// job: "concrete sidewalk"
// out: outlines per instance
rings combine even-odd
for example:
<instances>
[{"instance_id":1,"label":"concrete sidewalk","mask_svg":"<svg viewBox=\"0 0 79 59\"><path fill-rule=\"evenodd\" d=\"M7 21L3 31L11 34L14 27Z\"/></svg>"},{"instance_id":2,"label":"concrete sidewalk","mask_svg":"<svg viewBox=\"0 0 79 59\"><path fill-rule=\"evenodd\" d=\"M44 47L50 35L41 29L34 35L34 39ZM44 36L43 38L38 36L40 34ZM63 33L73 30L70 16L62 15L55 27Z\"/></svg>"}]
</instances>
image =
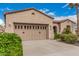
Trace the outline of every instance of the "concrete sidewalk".
<instances>
[{"instance_id":1,"label":"concrete sidewalk","mask_svg":"<svg viewBox=\"0 0 79 59\"><path fill-rule=\"evenodd\" d=\"M77 46L72 45L60 42L58 42L54 40L32 40L30 41L23 41L23 52L24 56L79 56L79 47Z\"/></svg>"}]
</instances>

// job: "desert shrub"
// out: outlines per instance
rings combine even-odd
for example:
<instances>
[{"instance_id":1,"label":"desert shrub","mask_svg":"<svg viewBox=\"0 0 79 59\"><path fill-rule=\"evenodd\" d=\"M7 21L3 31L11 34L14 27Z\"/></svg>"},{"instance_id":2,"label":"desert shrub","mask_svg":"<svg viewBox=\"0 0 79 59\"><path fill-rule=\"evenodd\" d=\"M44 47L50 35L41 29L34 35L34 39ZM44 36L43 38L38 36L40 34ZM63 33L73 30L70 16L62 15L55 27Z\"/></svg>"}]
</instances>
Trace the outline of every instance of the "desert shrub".
<instances>
[{"instance_id":1,"label":"desert shrub","mask_svg":"<svg viewBox=\"0 0 79 59\"><path fill-rule=\"evenodd\" d=\"M22 56L23 55L22 44L21 38L16 34L14 33L0 33L0 56Z\"/></svg>"},{"instance_id":2,"label":"desert shrub","mask_svg":"<svg viewBox=\"0 0 79 59\"><path fill-rule=\"evenodd\" d=\"M63 33L67 34L72 33L70 28L65 28L62 33L65 34Z\"/></svg>"},{"instance_id":3,"label":"desert shrub","mask_svg":"<svg viewBox=\"0 0 79 59\"><path fill-rule=\"evenodd\" d=\"M61 38L60 36L61 40L62 41L63 41L67 43L75 43L77 40L77 35L71 34L72 33L68 34L61 34Z\"/></svg>"},{"instance_id":4,"label":"desert shrub","mask_svg":"<svg viewBox=\"0 0 79 59\"><path fill-rule=\"evenodd\" d=\"M72 33L70 28L68 27L64 29L62 33L61 35L60 33L60 40L67 43L75 43L76 42L78 37L76 37L78 36Z\"/></svg>"},{"instance_id":5,"label":"desert shrub","mask_svg":"<svg viewBox=\"0 0 79 59\"><path fill-rule=\"evenodd\" d=\"M54 39L60 39L60 34L59 33L55 33L54 35Z\"/></svg>"}]
</instances>

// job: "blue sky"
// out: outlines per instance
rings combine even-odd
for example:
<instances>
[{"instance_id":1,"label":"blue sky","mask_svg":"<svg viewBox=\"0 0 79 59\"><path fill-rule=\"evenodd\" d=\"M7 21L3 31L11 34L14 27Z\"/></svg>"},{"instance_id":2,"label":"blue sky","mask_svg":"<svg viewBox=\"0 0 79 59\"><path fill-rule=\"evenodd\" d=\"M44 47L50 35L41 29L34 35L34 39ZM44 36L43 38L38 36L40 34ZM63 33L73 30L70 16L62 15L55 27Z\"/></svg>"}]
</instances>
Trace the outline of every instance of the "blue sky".
<instances>
[{"instance_id":1,"label":"blue sky","mask_svg":"<svg viewBox=\"0 0 79 59\"><path fill-rule=\"evenodd\" d=\"M68 4L66 3L0 3L0 20L4 20L4 16L3 16L5 12L8 12L16 10L21 10L27 8L36 8L36 9L41 11L47 14L58 19L60 17L60 19L69 17L73 16L72 17L76 15L76 11L75 8L71 9L70 8ZM57 18L57 17L58 17L58 18Z\"/></svg>"}]
</instances>

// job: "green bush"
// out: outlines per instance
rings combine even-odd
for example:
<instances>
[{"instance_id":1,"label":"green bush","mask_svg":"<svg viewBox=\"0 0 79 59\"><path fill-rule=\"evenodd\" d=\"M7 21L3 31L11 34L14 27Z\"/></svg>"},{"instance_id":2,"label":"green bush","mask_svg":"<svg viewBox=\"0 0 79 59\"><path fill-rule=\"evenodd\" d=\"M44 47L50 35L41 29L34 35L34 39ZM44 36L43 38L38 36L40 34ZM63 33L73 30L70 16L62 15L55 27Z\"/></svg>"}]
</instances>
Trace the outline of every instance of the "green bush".
<instances>
[{"instance_id":1,"label":"green bush","mask_svg":"<svg viewBox=\"0 0 79 59\"><path fill-rule=\"evenodd\" d=\"M54 39L60 39L60 34L55 33L54 35Z\"/></svg>"},{"instance_id":2,"label":"green bush","mask_svg":"<svg viewBox=\"0 0 79 59\"><path fill-rule=\"evenodd\" d=\"M22 42L20 37L14 33L0 33L0 56L22 56L23 54L22 46Z\"/></svg>"},{"instance_id":3,"label":"green bush","mask_svg":"<svg viewBox=\"0 0 79 59\"><path fill-rule=\"evenodd\" d=\"M62 41L63 41L67 43L75 43L77 39L77 35L71 34L72 33L68 34L61 34L61 38L60 36L61 40Z\"/></svg>"},{"instance_id":4,"label":"green bush","mask_svg":"<svg viewBox=\"0 0 79 59\"><path fill-rule=\"evenodd\" d=\"M70 28L65 28L62 33L65 34L67 34L72 33Z\"/></svg>"},{"instance_id":5,"label":"green bush","mask_svg":"<svg viewBox=\"0 0 79 59\"><path fill-rule=\"evenodd\" d=\"M64 29L62 33L63 34L59 34L55 33L54 35L54 39L58 39L64 42L69 43L75 43L76 42L78 37L76 37L78 36L72 33L70 28L68 27Z\"/></svg>"},{"instance_id":6,"label":"green bush","mask_svg":"<svg viewBox=\"0 0 79 59\"><path fill-rule=\"evenodd\" d=\"M66 27L68 28L65 28L60 36L60 40L65 42L68 43L75 43L77 40L77 35L73 34L71 31L70 27Z\"/></svg>"}]
</instances>

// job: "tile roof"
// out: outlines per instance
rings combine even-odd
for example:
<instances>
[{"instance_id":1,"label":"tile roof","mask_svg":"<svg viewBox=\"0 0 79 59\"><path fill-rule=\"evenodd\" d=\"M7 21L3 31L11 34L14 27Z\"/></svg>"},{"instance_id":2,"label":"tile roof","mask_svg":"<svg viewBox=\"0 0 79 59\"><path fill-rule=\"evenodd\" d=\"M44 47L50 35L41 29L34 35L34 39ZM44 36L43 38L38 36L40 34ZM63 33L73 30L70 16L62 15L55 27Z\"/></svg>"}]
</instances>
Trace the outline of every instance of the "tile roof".
<instances>
[{"instance_id":1,"label":"tile roof","mask_svg":"<svg viewBox=\"0 0 79 59\"><path fill-rule=\"evenodd\" d=\"M57 23L61 23L69 20L70 21L75 24L77 24L75 22L69 19L64 19L66 20L55 20L52 22Z\"/></svg>"}]
</instances>

